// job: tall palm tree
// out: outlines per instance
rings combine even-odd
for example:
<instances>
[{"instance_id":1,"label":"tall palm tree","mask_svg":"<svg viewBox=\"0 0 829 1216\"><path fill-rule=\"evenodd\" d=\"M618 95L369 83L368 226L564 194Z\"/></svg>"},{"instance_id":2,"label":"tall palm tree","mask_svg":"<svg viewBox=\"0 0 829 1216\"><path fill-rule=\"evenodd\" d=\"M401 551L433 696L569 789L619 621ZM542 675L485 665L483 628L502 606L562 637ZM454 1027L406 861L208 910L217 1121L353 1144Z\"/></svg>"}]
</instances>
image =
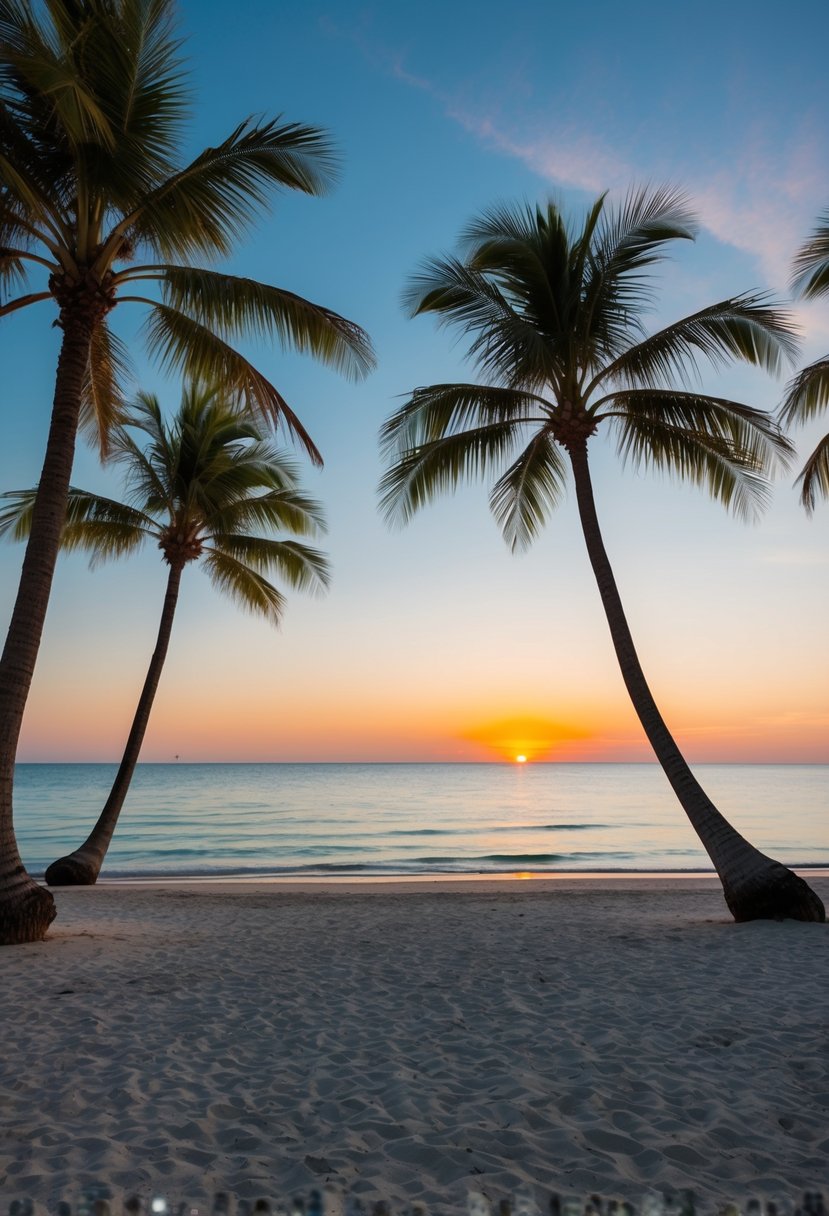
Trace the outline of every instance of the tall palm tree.
<instances>
[{"instance_id":1,"label":"tall palm tree","mask_svg":"<svg viewBox=\"0 0 829 1216\"><path fill-rule=\"evenodd\" d=\"M419 387L385 425L382 435L390 465L381 485L386 515L404 522L439 491L453 489L463 477L498 472L489 501L506 540L514 549L529 545L565 493L568 463L573 480L583 532L625 684L655 754L722 880L726 902L737 920L780 915L823 920L823 906L803 880L756 850L720 814L697 782L662 719L642 672L599 528L588 461L588 444L599 430L611 432L624 459L676 473L702 486L739 513L749 512L764 497L766 462L790 450L774 421L762 411L682 385L700 353L716 363L738 358L772 369L794 348L789 324L762 297L747 295L722 301L647 336L641 317L650 299L649 271L669 241L692 237L692 221L682 197L665 189L634 192L615 210L600 196L579 227L568 224L558 207L495 208L474 221L464 234L464 256L432 259L415 278L407 296L413 314L430 312L471 334L470 354L484 381Z\"/></svg>"},{"instance_id":2,"label":"tall palm tree","mask_svg":"<svg viewBox=\"0 0 829 1216\"><path fill-rule=\"evenodd\" d=\"M802 369L789 383L781 411L781 420L788 424L808 421L829 405L829 354ZM810 238L795 255L792 287L795 294L808 299L829 294L829 211L819 219ZM819 497L829 497L829 433L818 442L798 478L801 488L801 502L810 515Z\"/></svg>"},{"instance_id":3,"label":"tall palm tree","mask_svg":"<svg viewBox=\"0 0 829 1216\"><path fill-rule=\"evenodd\" d=\"M43 626L59 546L79 421L97 436L105 452L108 429L121 407L125 348L108 325L113 308L128 301L145 307L148 350L168 369L236 389L255 413L282 425L318 463L318 450L277 389L234 346L238 338L253 333L309 353L350 374L363 374L373 362L368 338L358 327L332 311L275 287L198 266L198 260L225 256L267 208L269 198L280 187L318 195L333 181L335 162L327 136L315 128L295 123L246 120L187 164L181 155L189 89L173 28L174 0L0 0L0 318L45 301L55 305L62 336L48 440L17 597L0 663L0 944L41 939L55 914L53 898L26 875L15 840L12 812L14 758ZM41 280L28 286L30 272Z\"/></svg>"},{"instance_id":4,"label":"tall palm tree","mask_svg":"<svg viewBox=\"0 0 829 1216\"><path fill-rule=\"evenodd\" d=\"M199 560L216 587L247 608L278 624L285 599L265 575L275 570L291 587L315 590L327 586L327 564L320 552L294 539L276 539L251 533L251 528L313 536L322 528L321 507L298 490L295 467L219 392L192 387L184 393L177 417L166 425L156 397L142 393L131 413L111 433L112 460L124 466L129 495L124 503L70 487L67 518L61 538L64 550L87 549L94 562L134 553L149 540L155 540L169 569L157 640L117 775L103 810L88 839L76 851L50 865L45 876L50 885L90 885L96 882L134 773L169 644L183 569ZM0 513L0 532L23 540L30 531L36 490L3 494L8 504ZM126 428L138 428L148 440L143 450Z\"/></svg>"}]
</instances>

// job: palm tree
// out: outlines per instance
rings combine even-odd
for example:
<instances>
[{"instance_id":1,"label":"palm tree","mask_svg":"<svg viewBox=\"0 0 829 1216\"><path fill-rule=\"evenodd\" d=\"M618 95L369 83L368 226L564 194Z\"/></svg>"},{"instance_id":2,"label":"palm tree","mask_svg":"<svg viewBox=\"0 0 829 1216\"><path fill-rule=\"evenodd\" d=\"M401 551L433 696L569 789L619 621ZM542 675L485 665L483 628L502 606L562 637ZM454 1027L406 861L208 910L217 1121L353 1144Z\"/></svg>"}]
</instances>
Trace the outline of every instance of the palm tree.
<instances>
[{"instance_id":1,"label":"palm tree","mask_svg":"<svg viewBox=\"0 0 829 1216\"><path fill-rule=\"evenodd\" d=\"M829 404L829 354L803 369L789 384L781 411L781 420L788 424L809 421ZM808 299L829 294L829 211L819 219L810 238L795 256L792 287L796 294ZM817 498L829 496L829 433L818 442L797 480L801 485L801 502L809 514L814 510Z\"/></svg>"},{"instance_id":2,"label":"palm tree","mask_svg":"<svg viewBox=\"0 0 829 1216\"><path fill-rule=\"evenodd\" d=\"M454 489L463 477L498 472L489 501L506 540L515 549L529 545L564 494L569 461L585 540L627 690L656 756L722 880L726 902L737 921L777 915L824 920L823 906L803 880L756 850L726 821L699 786L662 719L642 672L599 528L588 461L588 444L600 429L613 433L622 459L672 472L708 488L713 496L740 513L750 512L764 497L763 471L769 460L790 450L773 419L762 411L688 387L674 388L701 353L716 363L738 358L773 370L794 347L788 320L761 296L745 295L718 303L647 336L641 318L650 299L649 271L669 241L692 237L692 221L683 199L671 190L632 191L620 208L610 209L603 195L593 204L580 227L569 226L558 207L497 207L474 221L464 234L464 256L432 259L414 279L407 298L413 314L434 312L443 324L457 324L472 336L469 351L485 382L441 384L418 388L382 429L390 465L381 485L387 517L404 522L439 491Z\"/></svg>"},{"instance_id":3,"label":"palm tree","mask_svg":"<svg viewBox=\"0 0 829 1216\"><path fill-rule=\"evenodd\" d=\"M319 464L318 450L277 389L234 346L240 336L257 334L311 354L350 374L363 374L373 363L369 341L360 328L332 311L284 290L196 265L228 254L280 187L318 195L333 181L335 162L327 136L315 128L295 123L247 120L187 164L180 159L189 90L172 25L175 0L0 0L0 291L0 317L47 300L55 305L62 335L48 440L17 597L0 663L0 944L42 939L55 913L53 897L26 875L13 830L12 793L15 753L43 626L64 519L78 424L96 434L105 453L109 428L123 405L121 383L127 352L107 323L114 307L129 301L145 306L148 350L169 370L236 390L259 415L283 426ZM43 278L28 289L29 271Z\"/></svg>"},{"instance_id":4,"label":"palm tree","mask_svg":"<svg viewBox=\"0 0 829 1216\"><path fill-rule=\"evenodd\" d=\"M157 640L116 778L103 810L88 839L74 853L51 864L45 875L49 885L90 885L96 882L134 773L169 644L183 570L189 563L200 561L215 586L243 606L278 624L284 607L284 597L264 575L274 570L295 589L321 589L327 585L327 564L321 553L294 539L274 539L250 533L250 529L280 530L297 535L316 534L322 526L321 507L298 491L295 467L219 392L192 387L184 393L177 417L167 425L155 396L140 394L133 410L111 433L112 460L124 466L129 494L125 503L70 487L66 524L61 539L65 550L86 549L94 562L136 552L147 540L155 540L169 569ZM3 494L9 505L0 513L0 532L23 540L30 530L36 490ZM138 428L149 440L144 451L126 429Z\"/></svg>"}]
</instances>

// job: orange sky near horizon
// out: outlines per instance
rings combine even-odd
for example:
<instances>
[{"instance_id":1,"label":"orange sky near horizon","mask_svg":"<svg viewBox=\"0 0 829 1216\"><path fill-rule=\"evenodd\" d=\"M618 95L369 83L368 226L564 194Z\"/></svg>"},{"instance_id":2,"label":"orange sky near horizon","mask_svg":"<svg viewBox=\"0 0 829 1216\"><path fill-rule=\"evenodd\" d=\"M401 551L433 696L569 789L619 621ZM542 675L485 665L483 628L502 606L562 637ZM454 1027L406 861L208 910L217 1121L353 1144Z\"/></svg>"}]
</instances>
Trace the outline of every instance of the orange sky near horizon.
<instances>
[{"instance_id":1,"label":"orange sky near horizon","mask_svg":"<svg viewBox=\"0 0 829 1216\"><path fill-rule=\"evenodd\" d=\"M170 688L160 692L142 753L144 761L183 761L386 762L510 762L523 753L529 762L652 762L653 754L635 715L622 694L612 704L585 709L578 718L553 720L536 714L486 715L470 704L416 705L405 698L389 698L379 705L357 697L345 702L339 695L280 708L259 691L248 694L228 688L220 699L194 695L192 690ZM829 763L829 716L817 705L775 714L769 706L741 704L709 712L698 707L662 707L680 747L691 763ZM101 709L92 695L85 711L66 717L61 696L35 699L29 731L24 727L20 761L110 761L118 759L134 706L124 693Z\"/></svg>"}]
</instances>

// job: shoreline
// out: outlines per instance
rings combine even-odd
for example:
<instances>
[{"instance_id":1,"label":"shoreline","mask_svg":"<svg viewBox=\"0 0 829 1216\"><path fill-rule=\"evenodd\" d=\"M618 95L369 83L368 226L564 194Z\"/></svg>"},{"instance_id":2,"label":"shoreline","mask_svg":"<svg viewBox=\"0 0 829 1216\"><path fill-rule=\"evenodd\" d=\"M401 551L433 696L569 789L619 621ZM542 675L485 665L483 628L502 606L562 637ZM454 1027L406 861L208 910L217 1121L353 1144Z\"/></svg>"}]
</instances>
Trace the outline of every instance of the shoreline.
<instances>
[{"instance_id":1,"label":"shoreline","mask_svg":"<svg viewBox=\"0 0 829 1216\"><path fill-rule=\"evenodd\" d=\"M129 888L195 886L206 891L215 886L228 889L260 887L266 890L284 885L293 889L318 889L327 885L339 888L350 886L360 889L376 884L385 890L427 885L434 889L444 886L479 884L482 888L489 884L498 890L502 884L531 884L534 888L545 884L558 884L563 882L600 884L633 881L697 882L705 884L720 884L715 871L689 870L631 870L529 871L402 874L397 873L364 875L352 874L299 875L293 874L176 874L164 875L154 874L100 876L95 885L99 888L122 887ZM829 878L829 866L815 865L789 867L806 879ZM43 883L43 875L33 875L39 882Z\"/></svg>"},{"instance_id":2,"label":"shoreline","mask_svg":"<svg viewBox=\"0 0 829 1216\"><path fill-rule=\"evenodd\" d=\"M536 1195L595 1193L638 1202L646 1192L691 1188L703 1207L757 1195L796 1206L803 1192L826 1188L829 1056L814 997L829 942L826 925L731 921L715 876L653 881L653 875L553 879L346 883L114 883L54 891L59 915L44 942L3 949L0 1012L7 1048L0 1063L0 1181L4 1195L51 1203L96 1180L115 1190L210 1205L213 1192L277 1200L332 1187L372 1203L465 1209L469 1190L482 1191L494 1204L526 1187ZM829 903L829 878L810 875L820 896Z\"/></svg>"}]
</instances>

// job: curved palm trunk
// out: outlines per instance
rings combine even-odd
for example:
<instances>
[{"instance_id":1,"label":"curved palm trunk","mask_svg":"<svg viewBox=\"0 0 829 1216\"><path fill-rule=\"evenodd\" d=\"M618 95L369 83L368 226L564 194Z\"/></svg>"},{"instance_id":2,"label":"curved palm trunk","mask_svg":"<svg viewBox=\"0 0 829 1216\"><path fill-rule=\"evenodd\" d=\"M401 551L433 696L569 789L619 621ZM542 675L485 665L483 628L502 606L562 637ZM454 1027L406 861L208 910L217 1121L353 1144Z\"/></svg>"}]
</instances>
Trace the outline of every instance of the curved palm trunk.
<instances>
[{"instance_id":1,"label":"curved palm trunk","mask_svg":"<svg viewBox=\"0 0 829 1216\"><path fill-rule=\"evenodd\" d=\"M726 902L736 921L787 917L810 921L825 921L824 905L803 879L778 862L761 853L734 829L715 807L693 775L660 714L641 669L599 528L588 465L587 446L585 442L569 447L581 522L591 564L595 575L624 681L638 716L662 768L721 879Z\"/></svg>"},{"instance_id":2,"label":"curved palm trunk","mask_svg":"<svg viewBox=\"0 0 829 1216\"><path fill-rule=\"evenodd\" d=\"M95 317L82 308L65 308L60 315L63 333L48 441L33 512L31 530L24 557L18 591L0 663L0 945L42 940L56 914L53 896L28 875L19 854L13 824L13 791L14 765L23 715L33 676L47 610L67 504L84 377L86 372Z\"/></svg>"},{"instance_id":3,"label":"curved palm trunk","mask_svg":"<svg viewBox=\"0 0 829 1216\"><path fill-rule=\"evenodd\" d=\"M46 869L46 881L52 886L92 885L96 882L119 817L139 756L167 652L178 598L183 563L177 562L171 565L156 644L120 765L108 799L89 837L75 852L57 860Z\"/></svg>"}]
</instances>

